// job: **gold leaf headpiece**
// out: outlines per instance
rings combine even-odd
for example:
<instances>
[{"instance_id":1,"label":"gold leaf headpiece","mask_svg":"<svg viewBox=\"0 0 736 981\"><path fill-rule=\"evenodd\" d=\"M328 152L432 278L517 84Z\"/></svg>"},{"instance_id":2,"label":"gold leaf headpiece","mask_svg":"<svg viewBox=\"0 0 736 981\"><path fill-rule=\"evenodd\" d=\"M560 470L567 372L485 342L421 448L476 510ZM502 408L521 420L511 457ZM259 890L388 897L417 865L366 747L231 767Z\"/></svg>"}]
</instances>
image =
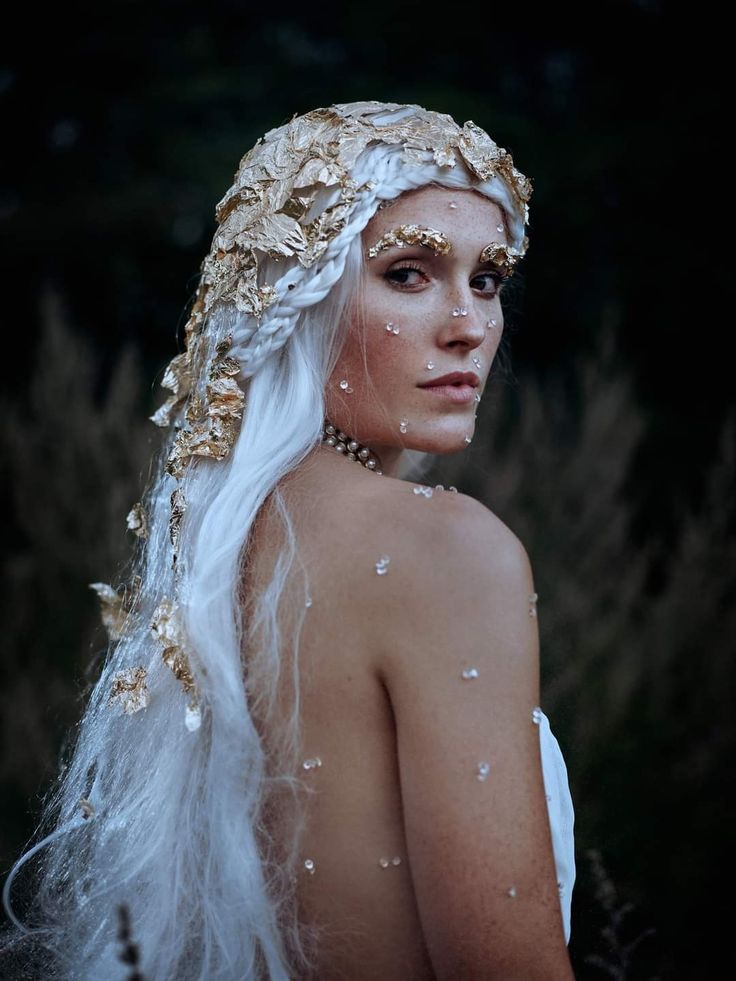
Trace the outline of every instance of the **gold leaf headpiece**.
<instances>
[{"instance_id":1,"label":"gold leaf headpiece","mask_svg":"<svg viewBox=\"0 0 736 981\"><path fill-rule=\"evenodd\" d=\"M196 453L222 459L230 451L242 409L235 393L235 382L225 369L221 385L211 384L205 396L193 388L207 361L201 334L207 314L215 303L229 303L259 321L266 310L281 299L275 287L258 283L259 262L265 257L294 257L303 268L318 262L333 238L344 228L360 194L375 189L374 180L360 186L352 174L360 154L371 144L400 145L405 163L425 164L428 151L437 166L450 169L461 163L482 182L496 176L502 180L515 210L516 241L510 244L521 257L529 244L523 231L528 220L528 202L532 193L532 182L515 168L511 155L471 120L460 126L448 115L414 106L372 101L340 104L303 114L266 133L242 159L232 185L216 208L217 227L210 251L202 263L200 283L185 331L186 351L172 359L161 384L173 393L151 418L159 426L169 426L172 412L188 399L195 416L206 419L193 433L183 433L169 463L169 473L180 478L186 458ZM336 200L316 217L309 214L319 194L326 189L334 190ZM220 404L218 411L207 411L209 398ZM234 409L229 415L221 409L229 398Z\"/></svg>"}]
</instances>

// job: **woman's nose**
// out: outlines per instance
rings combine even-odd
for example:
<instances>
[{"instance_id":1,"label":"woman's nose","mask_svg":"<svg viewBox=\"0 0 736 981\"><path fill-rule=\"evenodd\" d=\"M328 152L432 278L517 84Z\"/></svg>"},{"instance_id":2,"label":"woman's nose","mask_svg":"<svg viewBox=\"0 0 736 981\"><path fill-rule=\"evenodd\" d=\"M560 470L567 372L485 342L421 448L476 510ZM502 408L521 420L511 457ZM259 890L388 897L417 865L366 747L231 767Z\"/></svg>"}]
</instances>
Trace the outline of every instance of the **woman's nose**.
<instances>
[{"instance_id":1,"label":"woman's nose","mask_svg":"<svg viewBox=\"0 0 736 981\"><path fill-rule=\"evenodd\" d=\"M481 345L486 335L487 312L485 318L472 299L460 298L451 301L451 304L446 311L441 312L439 319L442 325L440 329L440 343L444 346L452 346L463 345L472 350Z\"/></svg>"}]
</instances>

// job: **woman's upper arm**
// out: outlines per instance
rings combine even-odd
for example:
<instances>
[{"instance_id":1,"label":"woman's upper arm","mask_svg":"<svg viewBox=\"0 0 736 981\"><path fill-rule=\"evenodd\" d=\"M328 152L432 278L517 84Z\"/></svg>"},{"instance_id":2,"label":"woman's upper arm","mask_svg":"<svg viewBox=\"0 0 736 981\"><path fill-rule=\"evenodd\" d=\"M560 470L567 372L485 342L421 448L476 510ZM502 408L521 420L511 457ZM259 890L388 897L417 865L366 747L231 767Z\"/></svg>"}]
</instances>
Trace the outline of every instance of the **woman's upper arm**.
<instances>
[{"instance_id":1,"label":"woman's upper arm","mask_svg":"<svg viewBox=\"0 0 736 981\"><path fill-rule=\"evenodd\" d=\"M402 591L401 616L391 613L382 629L385 652L379 669L394 711L408 856L424 934L438 979L572 979L564 938L541 765L539 730L531 715L539 700L539 644L536 618L529 613L533 581L527 553L517 538L486 507L460 494L453 507L444 508L430 541L426 537Z\"/></svg>"}]
</instances>

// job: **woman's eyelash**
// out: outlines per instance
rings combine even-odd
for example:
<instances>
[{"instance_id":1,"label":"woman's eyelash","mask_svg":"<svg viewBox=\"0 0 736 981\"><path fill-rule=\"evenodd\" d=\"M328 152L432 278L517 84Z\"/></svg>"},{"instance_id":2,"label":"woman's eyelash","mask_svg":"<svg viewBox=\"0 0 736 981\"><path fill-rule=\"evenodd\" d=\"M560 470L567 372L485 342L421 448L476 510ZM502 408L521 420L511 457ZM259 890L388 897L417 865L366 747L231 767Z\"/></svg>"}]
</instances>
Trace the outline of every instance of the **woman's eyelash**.
<instances>
[{"instance_id":1,"label":"woman's eyelash","mask_svg":"<svg viewBox=\"0 0 736 981\"><path fill-rule=\"evenodd\" d=\"M496 293L500 292L504 285L504 278L501 273L491 270L486 270L476 274L473 278L484 277L490 277L495 281ZM396 266L392 267L385 275L390 279L392 274L404 271L413 271L426 276L426 271L418 265L406 264L407 265Z\"/></svg>"}]
</instances>

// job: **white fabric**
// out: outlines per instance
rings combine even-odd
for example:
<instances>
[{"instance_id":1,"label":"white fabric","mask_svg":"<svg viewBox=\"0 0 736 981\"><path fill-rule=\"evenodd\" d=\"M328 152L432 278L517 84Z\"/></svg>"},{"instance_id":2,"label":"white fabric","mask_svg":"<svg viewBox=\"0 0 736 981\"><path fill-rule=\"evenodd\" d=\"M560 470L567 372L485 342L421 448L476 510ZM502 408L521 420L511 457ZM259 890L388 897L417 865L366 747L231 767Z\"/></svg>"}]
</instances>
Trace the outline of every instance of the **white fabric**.
<instances>
[{"instance_id":1,"label":"white fabric","mask_svg":"<svg viewBox=\"0 0 736 981\"><path fill-rule=\"evenodd\" d=\"M571 928L571 901L576 872L574 849L574 809L569 787L567 771L563 756L556 738L552 732L546 716L542 711L539 724L542 767L556 869L566 945L569 943Z\"/></svg>"}]
</instances>

